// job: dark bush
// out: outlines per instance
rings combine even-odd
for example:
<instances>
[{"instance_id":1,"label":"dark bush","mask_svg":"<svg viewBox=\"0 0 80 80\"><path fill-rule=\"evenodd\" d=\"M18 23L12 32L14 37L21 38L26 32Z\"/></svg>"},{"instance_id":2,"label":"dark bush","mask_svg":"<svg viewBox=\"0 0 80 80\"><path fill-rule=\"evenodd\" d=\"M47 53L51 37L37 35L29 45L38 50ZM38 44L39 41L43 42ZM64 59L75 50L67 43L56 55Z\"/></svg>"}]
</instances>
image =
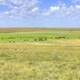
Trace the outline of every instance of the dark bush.
<instances>
[{"instance_id":1,"label":"dark bush","mask_svg":"<svg viewBox=\"0 0 80 80\"><path fill-rule=\"evenodd\" d=\"M37 41L36 37L34 40L35 41Z\"/></svg>"},{"instance_id":2,"label":"dark bush","mask_svg":"<svg viewBox=\"0 0 80 80\"><path fill-rule=\"evenodd\" d=\"M35 37L34 41L46 41L47 39L47 37L39 37L37 40Z\"/></svg>"},{"instance_id":3,"label":"dark bush","mask_svg":"<svg viewBox=\"0 0 80 80\"><path fill-rule=\"evenodd\" d=\"M15 41L12 42L15 43Z\"/></svg>"},{"instance_id":4,"label":"dark bush","mask_svg":"<svg viewBox=\"0 0 80 80\"><path fill-rule=\"evenodd\" d=\"M65 39L67 37L63 36L56 36L55 39Z\"/></svg>"},{"instance_id":5,"label":"dark bush","mask_svg":"<svg viewBox=\"0 0 80 80\"><path fill-rule=\"evenodd\" d=\"M47 37L44 37L44 41L48 40L47 39Z\"/></svg>"},{"instance_id":6,"label":"dark bush","mask_svg":"<svg viewBox=\"0 0 80 80\"><path fill-rule=\"evenodd\" d=\"M41 37L39 37L39 41L43 41L45 40Z\"/></svg>"}]
</instances>

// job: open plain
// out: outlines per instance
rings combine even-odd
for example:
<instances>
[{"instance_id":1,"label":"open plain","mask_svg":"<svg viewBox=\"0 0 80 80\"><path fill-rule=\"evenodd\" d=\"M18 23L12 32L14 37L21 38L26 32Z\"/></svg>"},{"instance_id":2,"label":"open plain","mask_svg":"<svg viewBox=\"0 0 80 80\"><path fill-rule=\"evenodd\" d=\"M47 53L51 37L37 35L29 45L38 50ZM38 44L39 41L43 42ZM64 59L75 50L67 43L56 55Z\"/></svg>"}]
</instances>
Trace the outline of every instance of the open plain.
<instances>
[{"instance_id":1,"label":"open plain","mask_svg":"<svg viewBox=\"0 0 80 80\"><path fill-rule=\"evenodd\" d=\"M1 29L0 32L0 80L80 80L80 30L78 29Z\"/></svg>"}]
</instances>

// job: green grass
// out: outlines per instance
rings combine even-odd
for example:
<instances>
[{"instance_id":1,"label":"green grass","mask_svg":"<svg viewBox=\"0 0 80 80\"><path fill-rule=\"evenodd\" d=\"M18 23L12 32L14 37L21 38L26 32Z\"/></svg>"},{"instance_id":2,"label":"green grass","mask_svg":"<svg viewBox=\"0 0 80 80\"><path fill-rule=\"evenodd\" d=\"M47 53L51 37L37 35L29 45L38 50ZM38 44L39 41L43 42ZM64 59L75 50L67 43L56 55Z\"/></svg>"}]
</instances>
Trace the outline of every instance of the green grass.
<instances>
[{"instance_id":1,"label":"green grass","mask_svg":"<svg viewBox=\"0 0 80 80\"><path fill-rule=\"evenodd\" d=\"M0 80L80 80L80 41L79 37L80 31L74 31L76 30L71 31L67 30L68 31L62 30L51 30L53 31L45 32L18 32L4 33L0 33ZM63 37L64 35L65 39L61 38L59 39L54 38L56 37ZM40 38L44 38L47 37L47 40L42 40L44 39L39 40ZM37 41L33 39L38 39Z\"/></svg>"},{"instance_id":2,"label":"green grass","mask_svg":"<svg viewBox=\"0 0 80 80\"><path fill-rule=\"evenodd\" d=\"M5 33L2 33L4 32L0 33L0 42L36 42L37 41L38 42L43 41L48 42L52 42L53 40L57 40L57 38L61 39L69 39L67 40L72 39L80 39L80 31L76 30L50 30L52 31L48 31L40 32L41 31L37 32L30 32L32 31L24 32L13 32L7 33L9 32ZM62 36L64 38L61 38ZM60 38L59 38L59 37L60 37Z\"/></svg>"}]
</instances>

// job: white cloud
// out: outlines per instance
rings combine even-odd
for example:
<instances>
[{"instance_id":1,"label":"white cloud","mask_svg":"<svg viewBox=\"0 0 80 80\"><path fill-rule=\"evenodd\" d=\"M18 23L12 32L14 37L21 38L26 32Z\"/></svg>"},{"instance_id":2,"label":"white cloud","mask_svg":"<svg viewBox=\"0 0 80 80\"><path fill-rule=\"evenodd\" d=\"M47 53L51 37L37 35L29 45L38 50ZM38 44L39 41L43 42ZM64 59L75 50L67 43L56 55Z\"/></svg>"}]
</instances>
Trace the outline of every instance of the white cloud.
<instances>
[{"instance_id":1,"label":"white cloud","mask_svg":"<svg viewBox=\"0 0 80 80\"><path fill-rule=\"evenodd\" d=\"M44 14L41 15L49 16L54 15L52 16L56 15L60 17L60 16L63 17L72 17L72 18L76 17L80 17L79 14L80 16L80 5L78 4L73 4L69 6L67 6L64 2L62 5L50 6L48 10L42 13Z\"/></svg>"},{"instance_id":2,"label":"white cloud","mask_svg":"<svg viewBox=\"0 0 80 80\"><path fill-rule=\"evenodd\" d=\"M80 5L76 5L74 6L78 9L80 9Z\"/></svg>"},{"instance_id":3,"label":"white cloud","mask_svg":"<svg viewBox=\"0 0 80 80\"><path fill-rule=\"evenodd\" d=\"M24 1L22 0L10 0L8 1L14 4L20 5L20 4L24 3L25 0Z\"/></svg>"},{"instance_id":4,"label":"white cloud","mask_svg":"<svg viewBox=\"0 0 80 80\"><path fill-rule=\"evenodd\" d=\"M0 0L0 4L4 4L5 0Z\"/></svg>"},{"instance_id":5,"label":"white cloud","mask_svg":"<svg viewBox=\"0 0 80 80\"><path fill-rule=\"evenodd\" d=\"M50 9L51 12L57 11L61 8L58 6L51 6Z\"/></svg>"},{"instance_id":6,"label":"white cloud","mask_svg":"<svg viewBox=\"0 0 80 80\"><path fill-rule=\"evenodd\" d=\"M4 18L4 16L9 17L13 16L15 18L19 17L23 17L28 16L31 11L34 12L38 11L38 6L37 8L38 4L38 0L6 0L2 2L4 3L10 7L12 9L8 11L4 11L4 14L3 12L1 13L0 14L1 16L2 14ZM30 13L30 15L31 15L31 14Z\"/></svg>"},{"instance_id":7,"label":"white cloud","mask_svg":"<svg viewBox=\"0 0 80 80\"><path fill-rule=\"evenodd\" d=\"M35 12L39 10L39 8L38 7L34 7L32 10L32 12Z\"/></svg>"},{"instance_id":8,"label":"white cloud","mask_svg":"<svg viewBox=\"0 0 80 80\"><path fill-rule=\"evenodd\" d=\"M0 3L4 2L6 0L0 0Z\"/></svg>"},{"instance_id":9,"label":"white cloud","mask_svg":"<svg viewBox=\"0 0 80 80\"><path fill-rule=\"evenodd\" d=\"M42 10L39 6L38 8L38 4L39 0L0 0L0 4L3 3L5 3L8 7L12 8L10 10L6 11L3 12L5 13L0 13L1 17L3 16L4 18L4 16L7 17L15 18L19 17L17 18L21 17L25 17L25 18L29 16L33 16L33 15L37 16L41 15L42 16L48 16L53 15L53 17L55 13L56 14L60 16L68 16L66 17L73 16L78 16L80 13L80 5L78 4L71 5L67 7L65 3L58 4L55 6L50 6L46 11ZM79 0L75 0L73 1L74 3L79 2Z\"/></svg>"},{"instance_id":10,"label":"white cloud","mask_svg":"<svg viewBox=\"0 0 80 80\"><path fill-rule=\"evenodd\" d=\"M80 0L72 0L70 1L74 4L80 3Z\"/></svg>"},{"instance_id":11,"label":"white cloud","mask_svg":"<svg viewBox=\"0 0 80 80\"><path fill-rule=\"evenodd\" d=\"M50 7L47 11L43 13L43 15L48 16L54 13L55 13L55 12L60 10L60 7L58 6L50 6Z\"/></svg>"}]
</instances>

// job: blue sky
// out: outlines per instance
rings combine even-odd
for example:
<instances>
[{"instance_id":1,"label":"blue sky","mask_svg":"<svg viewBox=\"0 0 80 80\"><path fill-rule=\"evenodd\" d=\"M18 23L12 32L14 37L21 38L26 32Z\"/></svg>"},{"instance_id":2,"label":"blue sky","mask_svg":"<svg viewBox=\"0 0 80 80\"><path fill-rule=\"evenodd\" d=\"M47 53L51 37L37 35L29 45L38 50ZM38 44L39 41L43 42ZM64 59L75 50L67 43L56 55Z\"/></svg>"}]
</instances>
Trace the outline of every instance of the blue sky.
<instances>
[{"instance_id":1,"label":"blue sky","mask_svg":"<svg viewBox=\"0 0 80 80\"><path fill-rule=\"evenodd\" d=\"M0 27L65 27L63 28L68 27L80 27L80 0L23 0L25 1L21 0L0 0Z\"/></svg>"}]
</instances>

